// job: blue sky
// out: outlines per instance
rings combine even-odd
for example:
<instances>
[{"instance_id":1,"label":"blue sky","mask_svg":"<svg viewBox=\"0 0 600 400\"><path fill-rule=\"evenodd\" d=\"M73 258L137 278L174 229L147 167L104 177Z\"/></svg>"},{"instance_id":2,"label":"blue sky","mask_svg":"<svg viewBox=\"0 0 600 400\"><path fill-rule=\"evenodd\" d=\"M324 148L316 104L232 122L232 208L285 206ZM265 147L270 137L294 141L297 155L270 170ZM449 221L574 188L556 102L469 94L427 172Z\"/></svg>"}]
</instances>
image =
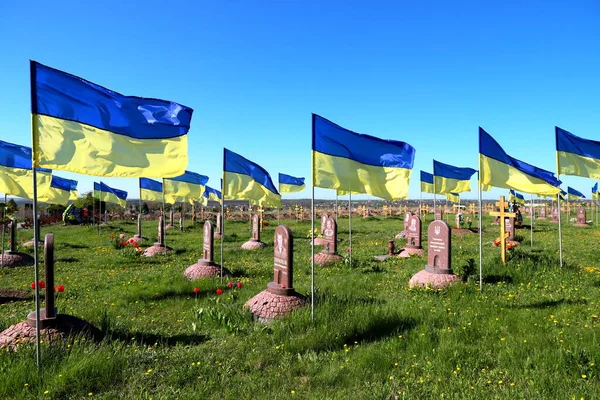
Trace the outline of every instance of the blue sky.
<instances>
[{"instance_id":1,"label":"blue sky","mask_svg":"<svg viewBox=\"0 0 600 400\"><path fill-rule=\"evenodd\" d=\"M554 132L555 124L585 138L600 140L600 23L600 4L596 1L415 2L278 0L264 1L55 1L0 2L0 110L0 139L30 146L29 58L85 78L124 94L161 98L182 103L195 109L189 136L190 170L210 176L210 186L219 187L224 146L266 167L276 183L278 172L305 177L310 185L311 113L317 113L347 128L384 138L406 141L416 148L416 160L410 186L410 198L419 198L419 170L432 171L432 159L459 166L477 167L479 125L496 138L510 155L551 171L556 171ZM108 185L129 191L131 198L137 198L137 179L102 179ZM561 180L588 195L594 182L585 178L565 177ZM79 192L89 191L95 178L55 171L57 175L79 180ZM334 191L316 189L317 198L334 198ZM472 192L463 194L463 198L477 198L476 179L472 179ZM310 190L284 197L310 197ZM486 198L508 192L495 189Z\"/></svg>"}]
</instances>

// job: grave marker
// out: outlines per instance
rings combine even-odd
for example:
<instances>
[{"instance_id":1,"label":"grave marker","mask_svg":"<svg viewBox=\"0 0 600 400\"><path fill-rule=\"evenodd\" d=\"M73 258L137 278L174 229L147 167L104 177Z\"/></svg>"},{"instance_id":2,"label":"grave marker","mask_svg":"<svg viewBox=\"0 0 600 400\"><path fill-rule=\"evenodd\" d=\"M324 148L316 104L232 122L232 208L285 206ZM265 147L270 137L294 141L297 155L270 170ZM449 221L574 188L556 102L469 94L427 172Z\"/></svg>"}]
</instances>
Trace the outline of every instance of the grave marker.
<instances>
[{"instance_id":1,"label":"grave marker","mask_svg":"<svg viewBox=\"0 0 600 400\"><path fill-rule=\"evenodd\" d=\"M577 214L575 226L581 227L584 226L588 226L586 220L586 212L585 208L581 207L580 206L577 210Z\"/></svg>"},{"instance_id":2,"label":"grave marker","mask_svg":"<svg viewBox=\"0 0 600 400\"><path fill-rule=\"evenodd\" d=\"M265 243L261 242L260 225L260 217L258 214L254 214L252 218L252 235L249 241L245 242L240 248L247 250L252 250L260 248L263 248L267 246Z\"/></svg>"},{"instance_id":3,"label":"grave marker","mask_svg":"<svg viewBox=\"0 0 600 400\"><path fill-rule=\"evenodd\" d=\"M203 230L202 258L198 259L197 263L190 266L184 271L184 275L191 280L210 277L221 276L221 269L223 272L223 276L227 275L231 275L230 271L225 268L222 268L214 262L214 234L212 224L209 220L204 222Z\"/></svg>"},{"instance_id":4,"label":"grave marker","mask_svg":"<svg viewBox=\"0 0 600 400\"><path fill-rule=\"evenodd\" d=\"M338 261L343 258L337 254L337 225L335 219L328 217L326 221L326 224L324 232L324 249L320 252L315 254L314 257L315 263L319 265L326 265Z\"/></svg>"},{"instance_id":5,"label":"grave marker","mask_svg":"<svg viewBox=\"0 0 600 400\"><path fill-rule=\"evenodd\" d=\"M500 218L500 237L501 255L501 259L503 264L505 263L506 255L506 232L505 227L506 217L512 218L516 217L516 213L511 213L505 212L505 208L509 205L505 200L505 196L501 196L500 201L495 204L499 210L498 212L490 212L490 216L496 216ZM514 222L512 223L513 227L514 227Z\"/></svg>"}]
</instances>

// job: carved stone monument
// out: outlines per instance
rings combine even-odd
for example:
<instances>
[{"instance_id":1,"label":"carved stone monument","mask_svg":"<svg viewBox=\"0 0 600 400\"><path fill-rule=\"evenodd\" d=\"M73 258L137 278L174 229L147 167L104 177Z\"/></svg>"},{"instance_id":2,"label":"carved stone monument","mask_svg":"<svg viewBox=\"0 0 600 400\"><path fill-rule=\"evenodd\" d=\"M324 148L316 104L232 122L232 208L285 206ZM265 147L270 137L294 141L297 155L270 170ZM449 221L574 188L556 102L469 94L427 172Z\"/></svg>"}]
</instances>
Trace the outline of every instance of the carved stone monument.
<instances>
[{"instance_id":1,"label":"carved stone monument","mask_svg":"<svg viewBox=\"0 0 600 400\"><path fill-rule=\"evenodd\" d=\"M289 227L285 226L278 226L275 232L274 243L274 281L267 284L267 289L250 299L246 302L244 307L249 309L255 320L265 323L270 323L274 318L282 317L305 304L305 298L297 293L293 287L293 236Z\"/></svg>"},{"instance_id":2,"label":"carved stone monument","mask_svg":"<svg viewBox=\"0 0 600 400\"><path fill-rule=\"evenodd\" d=\"M410 217L413 215L412 212L408 211L407 210L404 214L403 226L403 230L396 235L395 237L396 239L405 238L406 236L406 232Z\"/></svg>"},{"instance_id":3,"label":"carved stone monument","mask_svg":"<svg viewBox=\"0 0 600 400\"><path fill-rule=\"evenodd\" d=\"M537 219L546 219L546 206L544 205L543 204L539 210L539 217L538 215Z\"/></svg>"},{"instance_id":4,"label":"carved stone monument","mask_svg":"<svg viewBox=\"0 0 600 400\"><path fill-rule=\"evenodd\" d=\"M40 230L40 226L41 226L39 217L38 216L37 223L37 230L38 244L39 248L44 246L44 242L42 238ZM32 239L22 244L25 247L34 247L35 235Z\"/></svg>"},{"instance_id":5,"label":"carved stone monument","mask_svg":"<svg viewBox=\"0 0 600 400\"><path fill-rule=\"evenodd\" d=\"M559 221L559 212L557 207L553 207L551 211L551 223L558 223Z\"/></svg>"},{"instance_id":6,"label":"carved stone monument","mask_svg":"<svg viewBox=\"0 0 600 400\"><path fill-rule=\"evenodd\" d=\"M341 260L342 258L337 252L337 224L334 218L328 217L326 221L326 224L324 232L324 240L325 238L324 248L321 252L314 254L314 260L317 265L325 266L327 265Z\"/></svg>"},{"instance_id":7,"label":"carved stone monument","mask_svg":"<svg viewBox=\"0 0 600 400\"><path fill-rule=\"evenodd\" d=\"M407 257L411 255L423 255L424 251L421 244L422 236L422 223L420 217L415 215L413 215L409 218L409 222L406 231L407 244L406 245L399 255L401 257Z\"/></svg>"},{"instance_id":8,"label":"carved stone monument","mask_svg":"<svg viewBox=\"0 0 600 400\"><path fill-rule=\"evenodd\" d=\"M321 223L320 234L324 236L325 224L326 222L328 217L329 217L327 213L323 213L321 216ZM324 245L326 240L322 237L315 237L314 242L315 245Z\"/></svg>"},{"instance_id":9,"label":"carved stone monument","mask_svg":"<svg viewBox=\"0 0 600 400\"><path fill-rule=\"evenodd\" d=\"M10 249L6 251L1 255L0 262L0 267L14 267L32 265L34 264L34 259L29 255L25 253L18 252L17 249L16 221L13 219L10 223Z\"/></svg>"},{"instance_id":10,"label":"carved stone monument","mask_svg":"<svg viewBox=\"0 0 600 400\"><path fill-rule=\"evenodd\" d=\"M251 250L268 247L267 245L261 241L260 222L260 216L256 213L252 218L252 236L250 240L242 244L241 248L245 250Z\"/></svg>"},{"instance_id":11,"label":"carved stone monument","mask_svg":"<svg viewBox=\"0 0 600 400\"><path fill-rule=\"evenodd\" d=\"M586 221L586 212L585 208L581 207L577 209L577 213L576 222L574 225L575 226L581 227L588 226L587 222Z\"/></svg>"},{"instance_id":12,"label":"carved stone monument","mask_svg":"<svg viewBox=\"0 0 600 400\"><path fill-rule=\"evenodd\" d=\"M158 254L166 254L168 250L172 250L171 248L165 245L165 233L164 219L162 215L160 215L158 223L158 241L151 246L144 250L143 255L149 257L154 256Z\"/></svg>"},{"instance_id":13,"label":"carved stone monument","mask_svg":"<svg viewBox=\"0 0 600 400\"><path fill-rule=\"evenodd\" d=\"M437 288L443 288L459 280L458 276L454 275L451 266L451 231L449 225L444 221L434 221L429 225L428 232L428 255L427 264L424 269L415 274L409 281L409 286L427 286Z\"/></svg>"},{"instance_id":14,"label":"carved stone monument","mask_svg":"<svg viewBox=\"0 0 600 400\"><path fill-rule=\"evenodd\" d=\"M138 244L141 243L144 239L142 235L142 217L141 212L139 215L138 213L137 224L137 233L131 238L130 239Z\"/></svg>"},{"instance_id":15,"label":"carved stone monument","mask_svg":"<svg viewBox=\"0 0 600 400\"><path fill-rule=\"evenodd\" d=\"M202 257L197 263L190 266L184 271L184 275L191 280L210 277L221 276L221 271L223 271L223 276L227 275L231 275L230 271L225 268L221 269L220 265L216 264L214 261L214 237L212 225L211 221L205 221L203 228L203 238Z\"/></svg>"},{"instance_id":16,"label":"carved stone monument","mask_svg":"<svg viewBox=\"0 0 600 400\"><path fill-rule=\"evenodd\" d=\"M174 224L174 208L172 205L169 212L169 223L166 227L167 231L168 229L172 229L175 227Z\"/></svg>"},{"instance_id":17,"label":"carved stone monument","mask_svg":"<svg viewBox=\"0 0 600 400\"><path fill-rule=\"evenodd\" d=\"M213 237L219 239L222 238L223 230L222 228L223 224L223 215L219 212L216 217L216 230Z\"/></svg>"}]
</instances>

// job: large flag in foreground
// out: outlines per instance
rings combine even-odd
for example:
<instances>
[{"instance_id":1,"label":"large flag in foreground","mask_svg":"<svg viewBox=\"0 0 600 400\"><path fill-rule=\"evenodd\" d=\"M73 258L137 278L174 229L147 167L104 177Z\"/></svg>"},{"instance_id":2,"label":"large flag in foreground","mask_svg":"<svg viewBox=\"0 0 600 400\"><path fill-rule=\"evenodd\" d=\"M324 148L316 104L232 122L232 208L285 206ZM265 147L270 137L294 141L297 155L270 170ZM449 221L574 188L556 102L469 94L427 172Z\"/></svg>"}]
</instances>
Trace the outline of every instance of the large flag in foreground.
<instances>
[{"instance_id":1,"label":"large flag in foreground","mask_svg":"<svg viewBox=\"0 0 600 400\"><path fill-rule=\"evenodd\" d=\"M179 176L171 178L166 178L163 180L165 199L167 203L172 204L185 201L192 202L196 200L200 201L205 189L205 186L209 179L208 177L191 171L185 171L185 173Z\"/></svg>"},{"instance_id":2,"label":"large flag in foreground","mask_svg":"<svg viewBox=\"0 0 600 400\"><path fill-rule=\"evenodd\" d=\"M77 187L78 182L77 181L64 178L53 175L52 177L50 186L48 190L44 195L38 196L39 201L51 204L67 205L69 201L77 200L78 196Z\"/></svg>"},{"instance_id":3,"label":"large flag in foreground","mask_svg":"<svg viewBox=\"0 0 600 400\"><path fill-rule=\"evenodd\" d=\"M560 192L560 182L552 172L539 168L509 156L495 140L486 132L480 126L479 131L479 148L480 182L484 185L489 185L501 188L512 189L521 191L532 194L547 194L552 195Z\"/></svg>"},{"instance_id":4,"label":"large flag in foreground","mask_svg":"<svg viewBox=\"0 0 600 400\"><path fill-rule=\"evenodd\" d=\"M600 142L581 138L559 127L555 127L558 174L567 175L574 175L596 179L600 179Z\"/></svg>"},{"instance_id":5,"label":"large flag in foreground","mask_svg":"<svg viewBox=\"0 0 600 400\"><path fill-rule=\"evenodd\" d=\"M299 178L284 174L279 173L279 177L278 181L279 185L279 193L288 193L299 192L305 189L305 178Z\"/></svg>"},{"instance_id":6,"label":"large flag in foreground","mask_svg":"<svg viewBox=\"0 0 600 400\"><path fill-rule=\"evenodd\" d=\"M569 187L567 189L568 196L568 200L577 200L581 198L585 198L585 196L580 192L573 188Z\"/></svg>"},{"instance_id":7,"label":"large flag in foreground","mask_svg":"<svg viewBox=\"0 0 600 400\"><path fill-rule=\"evenodd\" d=\"M259 165L227 149L224 149L224 175L223 196L225 200L248 200L254 203L274 207L281 207L281 197L274 185L268 172Z\"/></svg>"},{"instance_id":8,"label":"large flag in foreground","mask_svg":"<svg viewBox=\"0 0 600 400\"><path fill-rule=\"evenodd\" d=\"M33 186L32 153L31 148L2 141L0 141L0 192L22 198L33 199ZM37 192L38 196L42 196L49 190L52 179L52 170L37 168Z\"/></svg>"},{"instance_id":9,"label":"large flag in foreground","mask_svg":"<svg viewBox=\"0 0 600 400\"><path fill-rule=\"evenodd\" d=\"M430 193L435 193L434 190L434 179L433 174L431 174L421 170L420 173L421 192Z\"/></svg>"},{"instance_id":10,"label":"large flag in foreground","mask_svg":"<svg viewBox=\"0 0 600 400\"><path fill-rule=\"evenodd\" d=\"M117 204L122 207L126 207L127 192L117 189L112 188L102 182L98 183L94 181L94 197L100 200L105 202Z\"/></svg>"},{"instance_id":11,"label":"large flag in foreground","mask_svg":"<svg viewBox=\"0 0 600 400\"><path fill-rule=\"evenodd\" d=\"M140 178L139 180L140 196L141 201L163 202L163 187L162 183L148 178Z\"/></svg>"},{"instance_id":12,"label":"large flag in foreground","mask_svg":"<svg viewBox=\"0 0 600 400\"><path fill-rule=\"evenodd\" d=\"M187 133L189 129L193 110L180 104L168 101L122 95L73 75L31 61L31 106L32 110L34 166L69 171L96 176L141 177L171 177L181 175L188 165L187 144Z\"/></svg>"},{"instance_id":13,"label":"large flag in foreground","mask_svg":"<svg viewBox=\"0 0 600 400\"><path fill-rule=\"evenodd\" d=\"M408 198L408 189L411 171L414 163L415 149L410 145L404 142L393 140L386 140L348 130L320 116L313 114L312 123L313 183L317 187L364 193L390 200L400 200Z\"/></svg>"},{"instance_id":14,"label":"large flag in foreground","mask_svg":"<svg viewBox=\"0 0 600 400\"><path fill-rule=\"evenodd\" d=\"M436 194L460 193L470 191L470 180L473 174L478 171L474 169L466 167L457 167L439 162L435 160L433 162L434 174L434 190Z\"/></svg>"}]
</instances>

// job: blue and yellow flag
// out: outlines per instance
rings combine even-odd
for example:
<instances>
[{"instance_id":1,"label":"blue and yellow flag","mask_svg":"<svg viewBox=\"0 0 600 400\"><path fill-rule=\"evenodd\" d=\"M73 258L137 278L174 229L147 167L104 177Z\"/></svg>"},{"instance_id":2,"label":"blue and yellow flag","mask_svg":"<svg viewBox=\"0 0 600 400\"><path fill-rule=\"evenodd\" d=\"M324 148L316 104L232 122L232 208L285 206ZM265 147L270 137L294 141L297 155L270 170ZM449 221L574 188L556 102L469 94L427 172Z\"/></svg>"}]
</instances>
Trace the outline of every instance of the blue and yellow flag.
<instances>
[{"instance_id":1,"label":"blue and yellow flag","mask_svg":"<svg viewBox=\"0 0 600 400\"><path fill-rule=\"evenodd\" d=\"M187 201L191 203L195 200L201 201L205 188L205 186L209 179L208 177L191 171L185 171L185 173L177 177L163 179L163 184L165 197L165 201L170 204Z\"/></svg>"},{"instance_id":2,"label":"blue and yellow flag","mask_svg":"<svg viewBox=\"0 0 600 400\"><path fill-rule=\"evenodd\" d=\"M180 104L163 100L125 96L73 75L31 61L31 100L33 131L34 166L70 171L87 175L125 177L171 177L183 174L188 163L187 147L187 133L189 129L193 110Z\"/></svg>"},{"instance_id":3,"label":"blue and yellow flag","mask_svg":"<svg viewBox=\"0 0 600 400\"><path fill-rule=\"evenodd\" d=\"M69 201L77 200L78 196L77 187L78 181L63 178L53 175L51 181L50 187L44 196L38 196L38 200L50 204L54 204L67 205Z\"/></svg>"},{"instance_id":4,"label":"blue and yellow flag","mask_svg":"<svg viewBox=\"0 0 600 400\"><path fill-rule=\"evenodd\" d=\"M299 178L280 173L279 174L279 193L288 193L299 192L305 189L305 178Z\"/></svg>"},{"instance_id":5,"label":"blue and yellow flag","mask_svg":"<svg viewBox=\"0 0 600 400\"><path fill-rule=\"evenodd\" d=\"M140 198L142 201L163 202L163 187L162 183L148 178L139 178Z\"/></svg>"},{"instance_id":6,"label":"blue and yellow flag","mask_svg":"<svg viewBox=\"0 0 600 400\"><path fill-rule=\"evenodd\" d=\"M408 190L411 171L414 163L415 149L410 145L404 142L393 140L386 140L348 130L320 116L313 114L312 123L313 184L317 187L364 193L390 200L400 200L408 198Z\"/></svg>"},{"instance_id":7,"label":"blue and yellow flag","mask_svg":"<svg viewBox=\"0 0 600 400\"><path fill-rule=\"evenodd\" d=\"M434 177L434 190L436 194L460 193L470 191L470 180L473 174L477 172L475 169L464 167L457 167L439 162L435 160L433 161Z\"/></svg>"},{"instance_id":8,"label":"blue and yellow flag","mask_svg":"<svg viewBox=\"0 0 600 400\"><path fill-rule=\"evenodd\" d=\"M455 193L448 193L445 195L447 200L453 203L460 203L460 198L459 194Z\"/></svg>"},{"instance_id":9,"label":"blue and yellow flag","mask_svg":"<svg viewBox=\"0 0 600 400\"><path fill-rule=\"evenodd\" d=\"M480 182L484 185L489 185L501 188L512 189L518 190L533 194L543 194L554 195L560 191L560 182L552 172L539 168L509 156L496 141L486 132L480 126L479 131L479 148Z\"/></svg>"},{"instance_id":10,"label":"blue and yellow flag","mask_svg":"<svg viewBox=\"0 0 600 400\"><path fill-rule=\"evenodd\" d=\"M31 148L2 141L0 141L0 192L3 193L27 199L33 199L33 186L32 153ZM52 171L47 169L37 168L37 193L38 197L44 196L49 189L52 179Z\"/></svg>"},{"instance_id":11,"label":"blue and yellow flag","mask_svg":"<svg viewBox=\"0 0 600 400\"><path fill-rule=\"evenodd\" d=\"M203 205L207 205L209 200L211 201L215 201L219 203L221 203L222 196L220 191L215 189L208 186L206 186L202 197L202 201Z\"/></svg>"},{"instance_id":12,"label":"blue and yellow flag","mask_svg":"<svg viewBox=\"0 0 600 400\"><path fill-rule=\"evenodd\" d=\"M274 207L281 207L281 197L276 189L268 172L263 168L257 164L227 149L224 149L224 182L223 195L225 200L248 200L256 204Z\"/></svg>"},{"instance_id":13,"label":"blue and yellow flag","mask_svg":"<svg viewBox=\"0 0 600 400\"><path fill-rule=\"evenodd\" d=\"M108 203L112 203L120 205L122 207L126 207L127 192L117 189L112 188L102 182L98 183L94 181L94 198L95 198Z\"/></svg>"},{"instance_id":14,"label":"blue and yellow flag","mask_svg":"<svg viewBox=\"0 0 600 400\"><path fill-rule=\"evenodd\" d=\"M421 170L420 172L421 192L430 193L434 193L434 179L433 174L431 174Z\"/></svg>"},{"instance_id":15,"label":"blue and yellow flag","mask_svg":"<svg viewBox=\"0 0 600 400\"><path fill-rule=\"evenodd\" d=\"M592 188L592 199L597 200L599 199L598 192L598 183L596 182L594 186Z\"/></svg>"},{"instance_id":16,"label":"blue and yellow flag","mask_svg":"<svg viewBox=\"0 0 600 400\"><path fill-rule=\"evenodd\" d=\"M523 195L511 189L509 192L509 200L510 202L519 204L524 205L525 203L525 199Z\"/></svg>"},{"instance_id":17,"label":"blue and yellow flag","mask_svg":"<svg viewBox=\"0 0 600 400\"><path fill-rule=\"evenodd\" d=\"M600 142L581 138L559 127L555 127L557 156L557 166L559 175L572 175L600 179Z\"/></svg>"},{"instance_id":18,"label":"blue and yellow flag","mask_svg":"<svg viewBox=\"0 0 600 400\"><path fill-rule=\"evenodd\" d=\"M568 200L577 200L581 198L585 198L585 196L580 192L575 189L568 187L567 190L568 196Z\"/></svg>"}]
</instances>

